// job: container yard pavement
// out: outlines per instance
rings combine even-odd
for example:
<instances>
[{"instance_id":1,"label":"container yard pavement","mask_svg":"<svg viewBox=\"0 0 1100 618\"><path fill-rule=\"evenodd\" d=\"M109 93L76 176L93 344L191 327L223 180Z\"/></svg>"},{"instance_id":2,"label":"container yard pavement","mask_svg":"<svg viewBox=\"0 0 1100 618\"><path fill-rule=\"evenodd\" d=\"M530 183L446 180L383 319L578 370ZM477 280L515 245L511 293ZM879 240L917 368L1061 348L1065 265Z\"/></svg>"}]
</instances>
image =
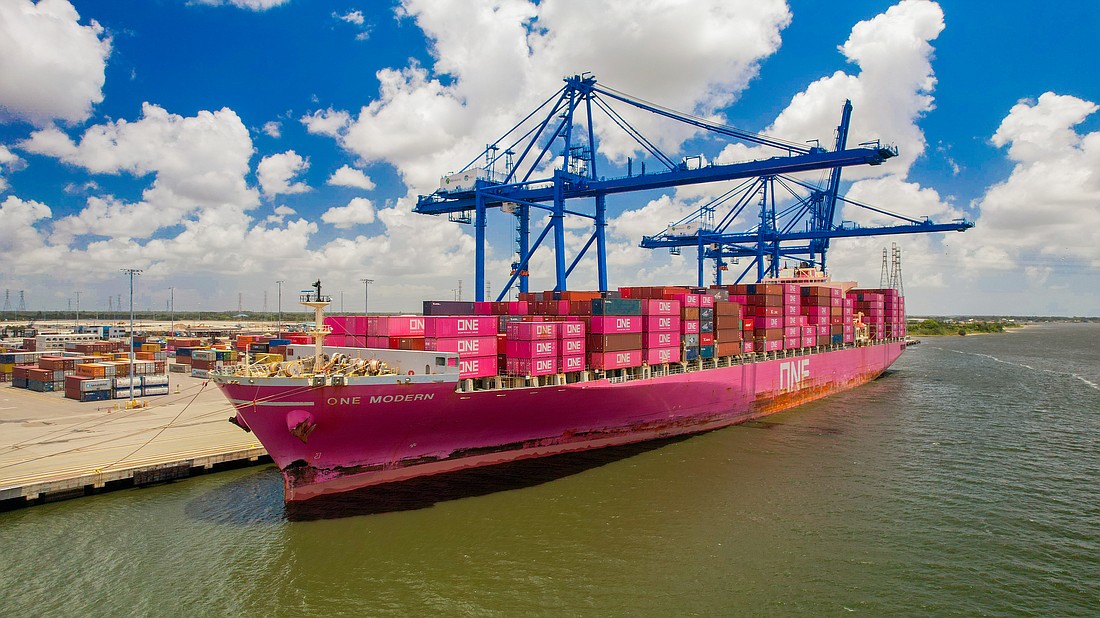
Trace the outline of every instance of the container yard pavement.
<instances>
[{"instance_id":1,"label":"container yard pavement","mask_svg":"<svg viewBox=\"0 0 1100 618\"><path fill-rule=\"evenodd\" d=\"M227 422L234 409L213 383L181 374L170 374L170 394L143 398L148 407L126 410L127 399L84 403L64 398L61 393L41 393L0 384L0 501L82 495L106 487L125 486L187 476L192 468L209 469L232 461L255 461L266 454L254 436Z\"/></svg>"}]
</instances>

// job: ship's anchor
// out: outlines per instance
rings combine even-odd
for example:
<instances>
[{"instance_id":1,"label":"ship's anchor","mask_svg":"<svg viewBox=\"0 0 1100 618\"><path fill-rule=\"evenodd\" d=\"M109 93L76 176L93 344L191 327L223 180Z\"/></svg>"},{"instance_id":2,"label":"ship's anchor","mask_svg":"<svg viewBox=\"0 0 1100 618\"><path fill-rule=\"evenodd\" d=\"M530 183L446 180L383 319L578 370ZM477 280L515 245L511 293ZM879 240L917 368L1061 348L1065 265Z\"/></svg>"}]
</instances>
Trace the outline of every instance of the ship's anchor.
<instances>
[{"instance_id":1,"label":"ship's anchor","mask_svg":"<svg viewBox=\"0 0 1100 618\"><path fill-rule=\"evenodd\" d=\"M310 434L316 429L317 425L314 421L312 414L303 410L294 410L287 414L286 421L289 432L304 443L307 443Z\"/></svg>"}]
</instances>

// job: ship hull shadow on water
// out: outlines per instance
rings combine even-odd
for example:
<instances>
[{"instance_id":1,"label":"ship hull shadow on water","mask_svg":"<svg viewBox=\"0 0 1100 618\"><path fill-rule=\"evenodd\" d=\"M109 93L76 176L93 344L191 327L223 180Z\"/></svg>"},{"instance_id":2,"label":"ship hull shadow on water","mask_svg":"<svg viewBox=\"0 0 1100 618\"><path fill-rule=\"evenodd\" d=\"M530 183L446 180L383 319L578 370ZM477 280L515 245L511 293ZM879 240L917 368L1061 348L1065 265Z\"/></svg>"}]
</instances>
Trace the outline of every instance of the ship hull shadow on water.
<instances>
[{"instance_id":1,"label":"ship hull shadow on water","mask_svg":"<svg viewBox=\"0 0 1100 618\"><path fill-rule=\"evenodd\" d=\"M536 486L577 474L667 446L688 439L693 436L684 435L644 442L522 460L422 477L401 482L378 485L336 494L321 496L308 500L285 503L285 517L291 521L310 521L416 510L430 508L440 503Z\"/></svg>"}]
</instances>

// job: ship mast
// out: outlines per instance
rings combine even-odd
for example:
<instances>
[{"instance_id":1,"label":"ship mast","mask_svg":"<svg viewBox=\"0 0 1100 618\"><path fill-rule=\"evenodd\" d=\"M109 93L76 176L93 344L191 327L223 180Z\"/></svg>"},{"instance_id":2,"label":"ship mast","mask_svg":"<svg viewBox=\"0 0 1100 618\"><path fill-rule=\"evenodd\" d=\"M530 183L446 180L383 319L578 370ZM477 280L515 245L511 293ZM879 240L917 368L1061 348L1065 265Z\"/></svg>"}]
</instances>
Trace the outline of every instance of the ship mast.
<instances>
[{"instance_id":1,"label":"ship mast","mask_svg":"<svg viewBox=\"0 0 1100 618\"><path fill-rule=\"evenodd\" d=\"M315 347L313 372L318 373L321 367L324 337L332 331L323 325L323 311L331 302L331 297L321 295L321 283L318 279L312 286L316 290L316 294L305 293L300 296L300 303L313 308L315 313L314 327L308 334L312 335Z\"/></svg>"}]
</instances>

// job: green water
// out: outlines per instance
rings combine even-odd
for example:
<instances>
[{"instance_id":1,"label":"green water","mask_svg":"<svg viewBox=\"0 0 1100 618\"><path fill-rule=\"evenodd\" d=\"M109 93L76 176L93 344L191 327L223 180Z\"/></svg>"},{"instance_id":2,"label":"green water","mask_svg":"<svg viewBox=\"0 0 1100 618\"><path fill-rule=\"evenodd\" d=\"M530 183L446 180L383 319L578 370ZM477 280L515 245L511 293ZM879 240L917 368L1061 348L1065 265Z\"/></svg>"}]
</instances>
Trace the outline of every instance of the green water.
<instances>
[{"instance_id":1,"label":"green water","mask_svg":"<svg viewBox=\"0 0 1100 618\"><path fill-rule=\"evenodd\" d=\"M308 521L289 520L281 501L281 478L272 466L221 473L180 482L0 513L0 616L595 615L866 615L1100 616L1100 326L1050 324L1001 335L929 339L908 351L887 376L861 388L755 423L642 449L551 460L460 480L449 491L467 497L424 496L389 512L344 503L310 514Z\"/></svg>"}]
</instances>

